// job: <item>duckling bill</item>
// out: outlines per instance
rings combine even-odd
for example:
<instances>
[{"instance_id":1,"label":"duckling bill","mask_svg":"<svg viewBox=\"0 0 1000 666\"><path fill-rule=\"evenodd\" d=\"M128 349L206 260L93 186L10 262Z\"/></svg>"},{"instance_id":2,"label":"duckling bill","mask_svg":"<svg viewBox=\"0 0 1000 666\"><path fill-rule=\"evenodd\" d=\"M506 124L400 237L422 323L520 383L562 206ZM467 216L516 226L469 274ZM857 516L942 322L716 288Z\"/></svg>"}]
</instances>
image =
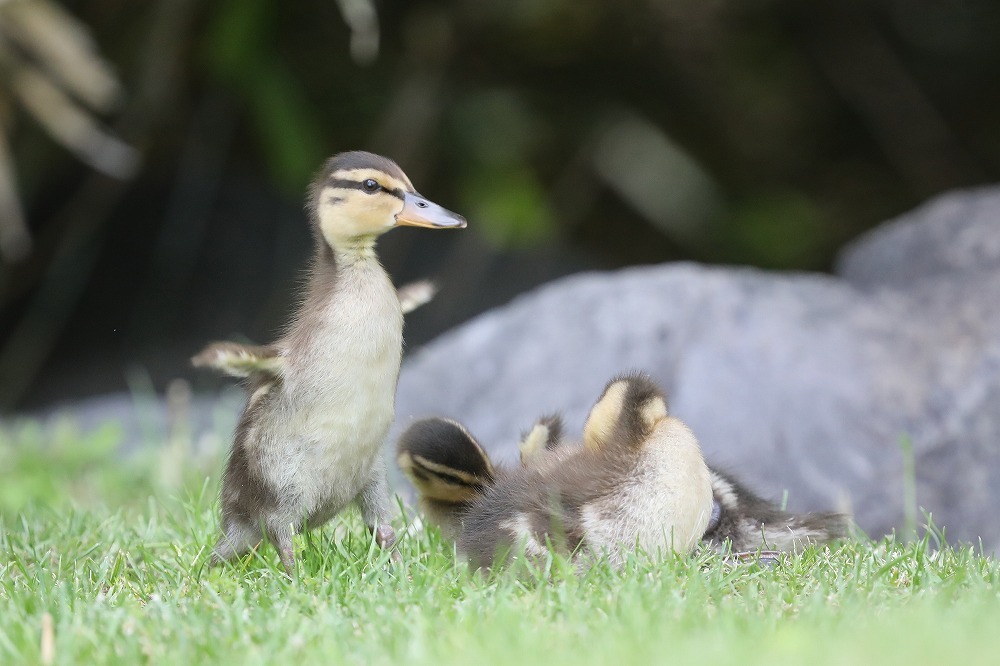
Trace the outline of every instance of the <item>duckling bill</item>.
<instances>
[{"instance_id":1,"label":"duckling bill","mask_svg":"<svg viewBox=\"0 0 1000 666\"><path fill-rule=\"evenodd\" d=\"M466 227L465 219L418 194L404 172L389 158L358 151L338 154L327 161L310 186L306 206L316 247L302 301L279 341L265 347L223 346L223 365L239 366L236 374L245 377L249 397L235 432L220 492L222 535L214 549L213 563L238 557L267 538L276 548L289 575L294 569L292 537L296 531L321 526L353 500L380 547L391 548L396 538L388 521L390 504L385 465L379 451L394 417L394 398L401 360L403 316L399 297L375 253L376 238L400 225L437 229Z\"/></svg>"}]
</instances>

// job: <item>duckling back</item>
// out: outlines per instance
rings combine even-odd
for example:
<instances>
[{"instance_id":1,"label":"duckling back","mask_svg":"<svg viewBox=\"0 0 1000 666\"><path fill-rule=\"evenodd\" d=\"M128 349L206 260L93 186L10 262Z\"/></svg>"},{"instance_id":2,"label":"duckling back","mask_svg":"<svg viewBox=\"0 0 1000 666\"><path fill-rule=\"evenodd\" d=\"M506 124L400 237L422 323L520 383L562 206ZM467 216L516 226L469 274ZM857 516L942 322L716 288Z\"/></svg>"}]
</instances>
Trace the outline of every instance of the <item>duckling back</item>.
<instances>
[{"instance_id":1,"label":"duckling back","mask_svg":"<svg viewBox=\"0 0 1000 666\"><path fill-rule=\"evenodd\" d=\"M612 379L591 411L584 428L583 445L585 453L601 456L604 469L626 469L610 491L585 505L582 512L587 538L594 550L620 553L623 546L637 545L649 554L690 551L700 539L710 519L712 502L711 477L696 438L686 425L668 414L666 399L661 389L646 374L631 374Z\"/></svg>"},{"instance_id":2,"label":"duckling back","mask_svg":"<svg viewBox=\"0 0 1000 666\"><path fill-rule=\"evenodd\" d=\"M850 536L851 520L847 514L836 512L795 513L784 511L780 506L759 496L730 475L717 470L711 470L714 501L713 515L703 539L709 546L722 553L754 552L759 550L800 551L810 545L820 545Z\"/></svg>"}]
</instances>

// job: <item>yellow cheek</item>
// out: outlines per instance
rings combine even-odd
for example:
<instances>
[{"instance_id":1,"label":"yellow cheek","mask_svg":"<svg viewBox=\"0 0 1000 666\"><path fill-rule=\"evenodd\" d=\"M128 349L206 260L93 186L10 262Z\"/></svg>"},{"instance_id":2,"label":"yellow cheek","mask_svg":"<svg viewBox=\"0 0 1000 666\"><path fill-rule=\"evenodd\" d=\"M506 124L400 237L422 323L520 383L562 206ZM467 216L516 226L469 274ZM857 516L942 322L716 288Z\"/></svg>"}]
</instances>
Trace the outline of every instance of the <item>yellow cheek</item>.
<instances>
[{"instance_id":1,"label":"yellow cheek","mask_svg":"<svg viewBox=\"0 0 1000 666\"><path fill-rule=\"evenodd\" d=\"M549 430L544 424L536 424L531 431L519 445L521 463L527 463L531 461L545 450L545 445L549 437Z\"/></svg>"},{"instance_id":2,"label":"yellow cheek","mask_svg":"<svg viewBox=\"0 0 1000 666\"><path fill-rule=\"evenodd\" d=\"M395 225L395 214L402 210L402 202L390 195L370 195L360 192L339 190L332 193L325 193L319 213L321 230L328 243L335 244L340 239L383 233Z\"/></svg>"},{"instance_id":3,"label":"yellow cheek","mask_svg":"<svg viewBox=\"0 0 1000 666\"><path fill-rule=\"evenodd\" d=\"M652 429L658 422L667 417L668 414L665 402L660 398L654 398L647 401L641 408L641 417L647 429Z\"/></svg>"},{"instance_id":4,"label":"yellow cheek","mask_svg":"<svg viewBox=\"0 0 1000 666\"><path fill-rule=\"evenodd\" d=\"M584 445L591 449L600 449L609 440L623 408L626 384L621 382L610 386L602 398L592 409L584 427Z\"/></svg>"}]
</instances>

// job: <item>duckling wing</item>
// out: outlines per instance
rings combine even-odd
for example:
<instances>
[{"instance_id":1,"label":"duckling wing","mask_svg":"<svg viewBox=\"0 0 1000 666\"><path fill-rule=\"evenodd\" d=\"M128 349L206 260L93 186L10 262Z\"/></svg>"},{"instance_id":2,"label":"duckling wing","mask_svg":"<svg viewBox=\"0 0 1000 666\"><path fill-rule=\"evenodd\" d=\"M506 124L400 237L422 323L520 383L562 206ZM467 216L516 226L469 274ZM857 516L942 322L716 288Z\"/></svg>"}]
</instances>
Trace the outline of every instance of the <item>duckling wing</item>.
<instances>
[{"instance_id":1,"label":"duckling wing","mask_svg":"<svg viewBox=\"0 0 1000 666\"><path fill-rule=\"evenodd\" d=\"M407 314L420 307L433 299L438 290L437 284L430 280L419 280L402 286L397 289L397 294L403 314Z\"/></svg>"},{"instance_id":2,"label":"duckling wing","mask_svg":"<svg viewBox=\"0 0 1000 666\"><path fill-rule=\"evenodd\" d=\"M232 342L215 342L208 345L190 360L195 367L212 369L229 376L243 378L255 375L264 378L276 379L280 377L284 364L284 357L277 346L266 346L248 345Z\"/></svg>"}]
</instances>

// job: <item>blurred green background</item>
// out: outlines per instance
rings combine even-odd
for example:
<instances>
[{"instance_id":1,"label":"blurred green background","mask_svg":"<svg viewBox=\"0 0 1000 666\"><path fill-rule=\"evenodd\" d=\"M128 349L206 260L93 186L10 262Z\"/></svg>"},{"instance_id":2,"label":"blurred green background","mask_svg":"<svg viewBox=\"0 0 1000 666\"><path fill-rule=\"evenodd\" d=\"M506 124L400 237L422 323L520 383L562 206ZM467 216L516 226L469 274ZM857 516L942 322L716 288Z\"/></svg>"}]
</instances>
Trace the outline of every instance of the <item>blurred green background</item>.
<instances>
[{"instance_id":1,"label":"blurred green background","mask_svg":"<svg viewBox=\"0 0 1000 666\"><path fill-rule=\"evenodd\" d=\"M187 358L211 338L271 339L288 314L311 241L300 205L306 184L324 156L357 147L392 156L425 195L469 218L468 231L445 234L400 229L382 239L380 255L397 282L434 276L443 288L436 300L410 316L406 335L411 348L534 285L577 270L676 260L745 264L778 269L829 270L837 248L866 229L944 190L1000 181L1000 4L995 0L622 0L458 0L391 2L363 0L95 0L87 1L11 0L0 6L0 408L8 412L127 387L129 373L141 373L161 390L172 378L187 377L199 388L214 385L187 368Z\"/></svg>"}]
</instances>

